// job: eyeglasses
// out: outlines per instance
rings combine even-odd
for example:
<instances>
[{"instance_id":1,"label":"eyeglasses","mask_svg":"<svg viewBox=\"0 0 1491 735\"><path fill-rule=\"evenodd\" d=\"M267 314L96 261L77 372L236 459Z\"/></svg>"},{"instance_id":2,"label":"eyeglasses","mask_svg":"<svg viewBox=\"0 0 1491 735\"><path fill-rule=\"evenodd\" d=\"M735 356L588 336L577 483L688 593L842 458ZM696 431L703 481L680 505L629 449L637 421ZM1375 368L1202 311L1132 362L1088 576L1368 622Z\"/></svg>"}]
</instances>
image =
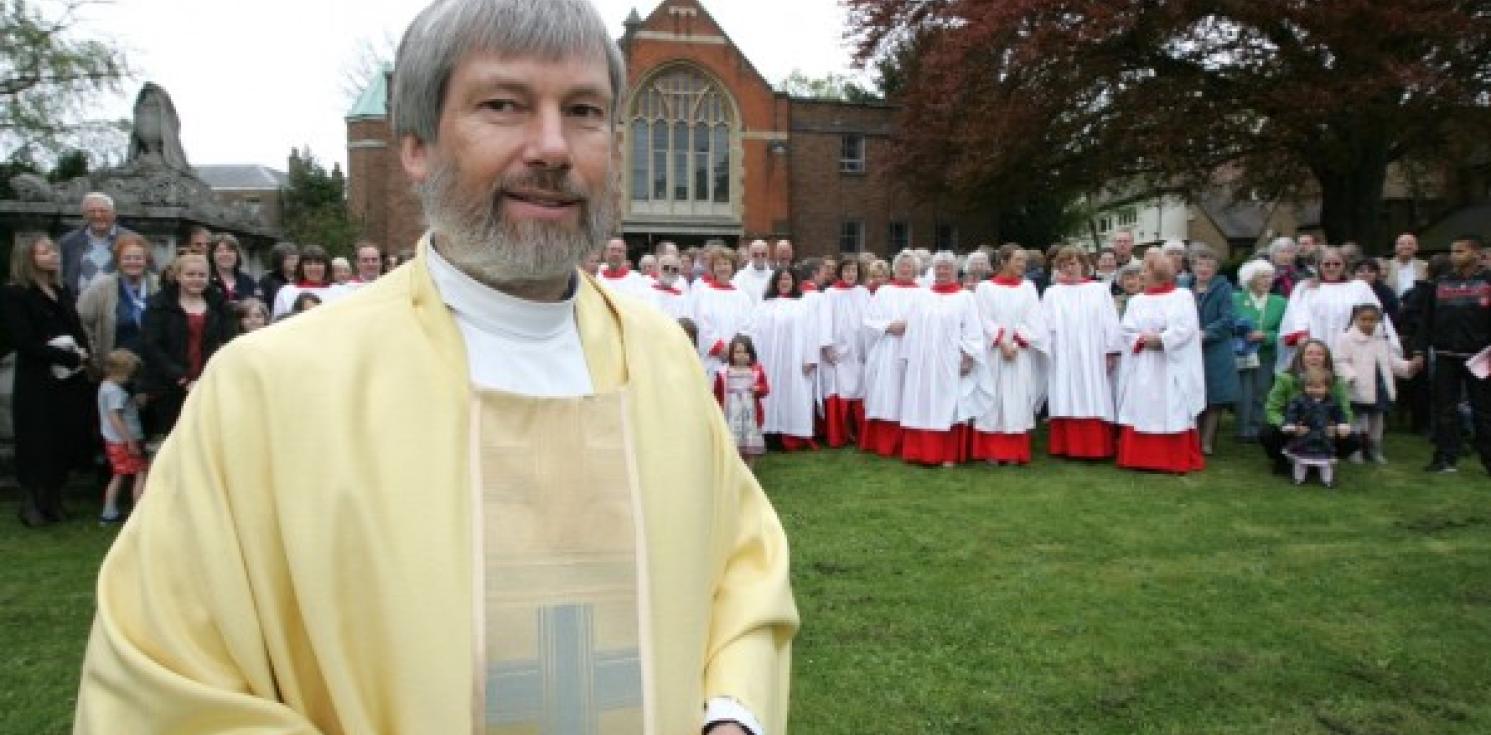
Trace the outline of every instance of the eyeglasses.
<instances>
[{"instance_id":1,"label":"eyeglasses","mask_svg":"<svg viewBox=\"0 0 1491 735\"><path fill-rule=\"evenodd\" d=\"M661 269L663 272L676 273L681 269L677 266L662 266Z\"/></svg>"},{"instance_id":2,"label":"eyeglasses","mask_svg":"<svg viewBox=\"0 0 1491 735\"><path fill-rule=\"evenodd\" d=\"M1344 263L1336 261L1323 261L1321 264L1322 267L1344 267Z\"/></svg>"}]
</instances>

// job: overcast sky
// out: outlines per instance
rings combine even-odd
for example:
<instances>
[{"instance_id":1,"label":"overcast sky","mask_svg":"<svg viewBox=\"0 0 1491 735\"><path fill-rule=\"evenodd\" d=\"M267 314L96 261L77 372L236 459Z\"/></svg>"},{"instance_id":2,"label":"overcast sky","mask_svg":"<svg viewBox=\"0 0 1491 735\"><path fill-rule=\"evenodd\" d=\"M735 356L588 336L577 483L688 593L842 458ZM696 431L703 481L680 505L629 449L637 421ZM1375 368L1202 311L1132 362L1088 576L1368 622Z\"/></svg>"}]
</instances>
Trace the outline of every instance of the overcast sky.
<instances>
[{"instance_id":1,"label":"overcast sky","mask_svg":"<svg viewBox=\"0 0 1491 735\"><path fill-rule=\"evenodd\" d=\"M283 170L291 146L308 145L322 162L345 161L345 114L350 105L345 78L367 44L383 45L396 38L427 0L116 0L85 9L84 32L111 37L124 48L137 75L122 98L105 103L107 117L128 117L134 96L143 82L152 80L169 91L181 120L184 147L192 164L259 163ZM704 0L705 6L762 74L775 85L796 67L813 76L850 72L849 51L842 39L845 12L836 0ZM594 0L618 38L628 12L634 7L644 17L661 3L657 0Z\"/></svg>"}]
</instances>

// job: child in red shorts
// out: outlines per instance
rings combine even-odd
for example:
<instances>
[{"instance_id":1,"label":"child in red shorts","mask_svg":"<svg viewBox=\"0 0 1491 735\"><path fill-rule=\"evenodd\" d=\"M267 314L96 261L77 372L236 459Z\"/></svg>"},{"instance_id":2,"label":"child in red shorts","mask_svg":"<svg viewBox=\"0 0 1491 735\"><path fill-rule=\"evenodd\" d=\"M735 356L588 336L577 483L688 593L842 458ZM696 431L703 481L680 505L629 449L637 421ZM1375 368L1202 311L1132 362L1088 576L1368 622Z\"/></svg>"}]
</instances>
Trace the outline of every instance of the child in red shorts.
<instances>
[{"instance_id":1,"label":"child in red shorts","mask_svg":"<svg viewBox=\"0 0 1491 735\"><path fill-rule=\"evenodd\" d=\"M105 378L100 385L97 402L100 416L100 427L112 472L112 476L105 490L104 507L100 519L100 525L119 523L122 518L118 505L118 495L123 486L125 477L133 476L132 491L134 500L138 502L146 481L149 463L143 448L144 435L136 403L125 387L139 370L141 361L132 351L117 348L107 355L104 362Z\"/></svg>"}]
</instances>

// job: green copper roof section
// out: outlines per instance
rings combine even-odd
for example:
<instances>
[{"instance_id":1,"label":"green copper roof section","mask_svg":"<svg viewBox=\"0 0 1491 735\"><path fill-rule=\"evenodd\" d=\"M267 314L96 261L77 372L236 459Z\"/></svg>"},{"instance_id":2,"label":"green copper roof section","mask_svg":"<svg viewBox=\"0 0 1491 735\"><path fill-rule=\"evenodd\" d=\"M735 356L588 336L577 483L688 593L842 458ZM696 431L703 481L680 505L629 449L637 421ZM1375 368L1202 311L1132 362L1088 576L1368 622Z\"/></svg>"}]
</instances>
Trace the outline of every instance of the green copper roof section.
<instances>
[{"instance_id":1,"label":"green copper roof section","mask_svg":"<svg viewBox=\"0 0 1491 735\"><path fill-rule=\"evenodd\" d=\"M382 118L387 116L388 84L389 75L392 71L392 65L385 63L381 67L379 72L373 75L367 86L359 96L347 114L347 119L370 118Z\"/></svg>"}]
</instances>

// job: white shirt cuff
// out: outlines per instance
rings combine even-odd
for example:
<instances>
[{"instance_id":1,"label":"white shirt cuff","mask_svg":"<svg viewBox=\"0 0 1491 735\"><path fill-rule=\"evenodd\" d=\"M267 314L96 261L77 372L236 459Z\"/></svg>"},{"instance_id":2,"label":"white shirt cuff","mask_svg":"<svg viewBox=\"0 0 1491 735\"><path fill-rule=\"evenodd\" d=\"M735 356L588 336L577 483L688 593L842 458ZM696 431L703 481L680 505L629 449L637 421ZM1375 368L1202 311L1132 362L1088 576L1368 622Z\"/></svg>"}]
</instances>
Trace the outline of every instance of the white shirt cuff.
<instances>
[{"instance_id":1,"label":"white shirt cuff","mask_svg":"<svg viewBox=\"0 0 1491 735\"><path fill-rule=\"evenodd\" d=\"M735 722L744 728L752 735L766 735L764 729L755 716L740 703L730 697L716 697L711 699L706 703L705 718L705 726L720 722Z\"/></svg>"}]
</instances>

